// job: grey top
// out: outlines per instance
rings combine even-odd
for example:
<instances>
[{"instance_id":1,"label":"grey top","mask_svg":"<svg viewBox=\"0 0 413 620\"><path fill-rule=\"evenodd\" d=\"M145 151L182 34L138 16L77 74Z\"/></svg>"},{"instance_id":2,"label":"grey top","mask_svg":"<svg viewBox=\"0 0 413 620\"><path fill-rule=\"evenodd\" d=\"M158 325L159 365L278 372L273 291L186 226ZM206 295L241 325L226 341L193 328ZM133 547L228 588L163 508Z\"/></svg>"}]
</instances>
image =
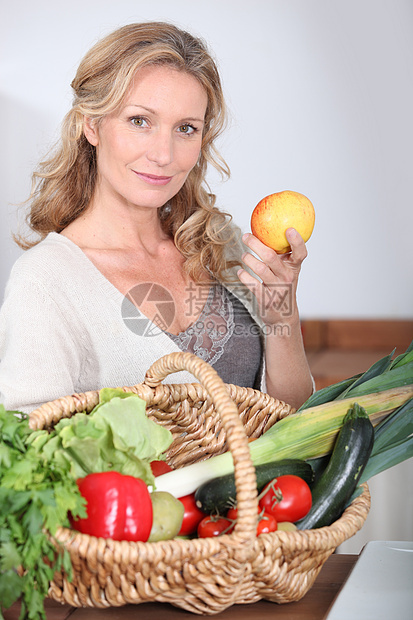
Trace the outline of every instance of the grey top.
<instances>
[{"instance_id":1,"label":"grey top","mask_svg":"<svg viewBox=\"0 0 413 620\"><path fill-rule=\"evenodd\" d=\"M260 328L242 302L219 282L203 290L205 295L199 294L194 303L204 304L202 310L196 322L184 331L177 335L166 332L169 336L181 350L193 353L207 362L215 369L224 382L235 384L239 386L260 389L262 370L263 346Z\"/></svg>"}]
</instances>

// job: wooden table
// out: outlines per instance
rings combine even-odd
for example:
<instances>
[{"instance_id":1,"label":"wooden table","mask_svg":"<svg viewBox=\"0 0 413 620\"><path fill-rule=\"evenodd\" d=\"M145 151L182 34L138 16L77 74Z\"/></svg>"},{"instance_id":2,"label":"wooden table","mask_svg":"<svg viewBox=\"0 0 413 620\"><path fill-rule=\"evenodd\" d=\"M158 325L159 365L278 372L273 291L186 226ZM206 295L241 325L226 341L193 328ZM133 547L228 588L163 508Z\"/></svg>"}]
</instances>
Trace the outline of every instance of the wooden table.
<instances>
[{"instance_id":1,"label":"wooden table","mask_svg":"<svg viewBox=\"0 0 413 620\"><path fill-rule=\"evenodd\" d=\"M324 565L312 588L300 601L281 605L265 601L260 601L254 604L242 605L235 605L216 615L209 617L221 620L263 620L267 619L286 620L324 620L332 604L358 558L356 555L333 554ZM147 603L106 609L82 608L74 608L68 605L63 605L47 599L45 603L47 620L67 620L70 615L70 620L190 620L199 616L163 603ZM19 607L17 603L4 613L5 620L18 620L19 614Z\"/></svg>"}]
</instances>

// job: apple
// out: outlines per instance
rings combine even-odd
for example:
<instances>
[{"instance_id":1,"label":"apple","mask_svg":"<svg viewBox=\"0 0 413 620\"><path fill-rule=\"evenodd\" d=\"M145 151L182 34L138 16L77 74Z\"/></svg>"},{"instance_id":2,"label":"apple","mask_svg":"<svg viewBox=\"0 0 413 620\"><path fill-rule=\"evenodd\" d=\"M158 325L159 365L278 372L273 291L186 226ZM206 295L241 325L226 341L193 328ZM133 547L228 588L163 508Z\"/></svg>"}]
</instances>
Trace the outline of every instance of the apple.
<instances>
[{"instance_id":1,"label":"apple","mask_svg":"<svg viewBox=\"0 0 413 620\"><path fill-rule=\"evenodd\" d=\"M291 227L296 229L306 243L314 230L315 216L314 207L307 197L295 191L285 190L280 192L271 194L262 199L256 206L251 217L251 229L254 236L281 255L292 250L285 235L286 230Z\"/></svg>"}]
</instances>

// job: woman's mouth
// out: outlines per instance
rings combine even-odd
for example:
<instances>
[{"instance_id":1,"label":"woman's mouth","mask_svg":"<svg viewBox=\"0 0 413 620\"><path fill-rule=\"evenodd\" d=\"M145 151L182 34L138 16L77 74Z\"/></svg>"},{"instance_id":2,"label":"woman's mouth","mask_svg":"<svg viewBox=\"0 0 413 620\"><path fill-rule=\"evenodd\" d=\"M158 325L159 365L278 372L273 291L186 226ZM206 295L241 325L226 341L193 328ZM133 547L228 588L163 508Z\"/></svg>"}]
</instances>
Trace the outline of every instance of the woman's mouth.
<instances>
[{"instance_id":1,"label":"woman's mouth","mask_svg":"<svg viewBox=\"0 0 413 620\"><path fill-rule=\"evenodd\" d=\"M147 183L151 185L165 185L169 183L173 177L171 176L161 176L143 173L135 171L133 171L140 179Z\"/></svg>"}]
</instances>

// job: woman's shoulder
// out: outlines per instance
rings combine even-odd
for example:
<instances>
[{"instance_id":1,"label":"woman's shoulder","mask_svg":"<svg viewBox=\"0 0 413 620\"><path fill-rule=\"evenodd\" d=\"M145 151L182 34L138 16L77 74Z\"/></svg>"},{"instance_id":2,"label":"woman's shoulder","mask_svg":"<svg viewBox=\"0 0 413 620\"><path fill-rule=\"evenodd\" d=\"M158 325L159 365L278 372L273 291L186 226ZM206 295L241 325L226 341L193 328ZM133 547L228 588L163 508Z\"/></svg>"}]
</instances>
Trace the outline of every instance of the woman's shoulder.
<instances>
[{"instance_id":1,"label":"woman's shoulder","mask_svg":"<svg viewBox=\"0 0 413 620\"><path fill-rule=\"evenodd\" d=\"M74 251L73 244L68 239L57 233L51 232L42 240L19 256L12 268L11 272L13 275L20 274L24 274L27 270L31 275L40 274L44 270L49 271L59 267L63 263L67 264L68 254L74 255Z\"/></svg>"},{"instance_id":2,"label":"woman's shoulder","mask_svg":"<svg viewBox=\"0 0 413 620\"><path fill-rule=\"evenodd\" d=\"M29 286L47 284L54 281L58 281L63 278L63 274L67 274L71 270L77 270L79 266L77 264L77 254L82 251L67 239L57 233L51 232L44 239L29 249L19 256L12 267L7 285L7 288L14 286Z\"/></svg>"}]
</instances>

